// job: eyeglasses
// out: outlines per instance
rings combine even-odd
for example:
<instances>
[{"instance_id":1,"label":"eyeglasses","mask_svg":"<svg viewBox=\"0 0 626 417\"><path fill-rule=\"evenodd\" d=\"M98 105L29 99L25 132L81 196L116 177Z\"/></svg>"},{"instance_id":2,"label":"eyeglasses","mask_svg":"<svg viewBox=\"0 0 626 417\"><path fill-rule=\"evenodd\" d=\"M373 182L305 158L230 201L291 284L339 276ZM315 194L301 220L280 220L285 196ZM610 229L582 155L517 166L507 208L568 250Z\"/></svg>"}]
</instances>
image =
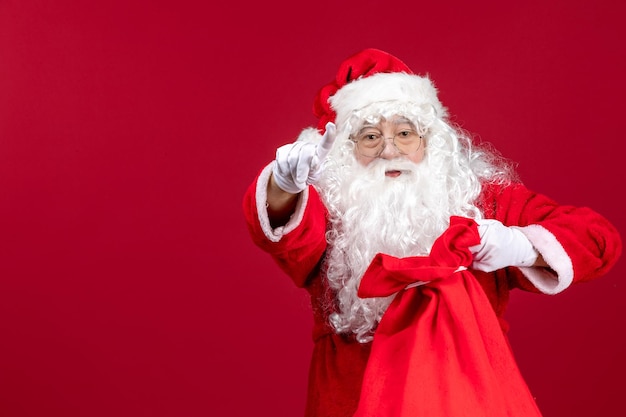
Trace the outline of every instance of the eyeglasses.
<instances>
[{"instance_id":1,"label":"eyeglasses","mask_svg":"<svg viewBox=\"0 0 626 417\"><path fill-rule=\"evenodd\" d=\"M387 140L391 139L394 146L399 153L405 155L409 155L418 151L421 147L423 136L411 129L405 129L398 132L392 137L386 137L379 130L373 129L367 129L350 138L356 145L357 150L361 155L372 158L379 157L385 149Z\"/></svg>"}]
</instances>

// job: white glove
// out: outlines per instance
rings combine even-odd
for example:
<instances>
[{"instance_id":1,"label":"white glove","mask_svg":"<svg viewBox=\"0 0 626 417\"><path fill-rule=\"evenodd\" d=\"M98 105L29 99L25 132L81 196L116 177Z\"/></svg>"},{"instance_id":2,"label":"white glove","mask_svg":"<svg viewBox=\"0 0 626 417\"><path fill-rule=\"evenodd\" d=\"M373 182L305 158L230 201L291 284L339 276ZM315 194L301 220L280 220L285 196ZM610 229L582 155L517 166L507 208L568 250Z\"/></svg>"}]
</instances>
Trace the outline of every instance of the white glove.
<instances>
[{"instance_id":1,"label":"white glove","mask_svg":"<svg viewBox=\"0 0 626 417\"><path fill-rule=\"evenodd\" d=\"M538 258L538 253L526 236L518 228L504 226L500 221L489 219L476 220L481 241L479 245L469 247L470 251L474 254L474 258L472 266L474 269L486 272L491 272L508 266L525 267L532 266Z\"/></svg>"},{"instance_id":2,"label":"white glove","mask_svg":"<svg viewBox=\"0 0 626 417\"><path fill-rule=\"evenodd\" d=\"M336 135L336 128L333 122L326 123L325 133L319 144L299 141L278 148L276 154L276 162L273 169L273 176L279 188L289 193L296 194L304 190L307 185L315 183L318 180L322 170L322 163L333 145Z\"/></svg>"}]
</instances>

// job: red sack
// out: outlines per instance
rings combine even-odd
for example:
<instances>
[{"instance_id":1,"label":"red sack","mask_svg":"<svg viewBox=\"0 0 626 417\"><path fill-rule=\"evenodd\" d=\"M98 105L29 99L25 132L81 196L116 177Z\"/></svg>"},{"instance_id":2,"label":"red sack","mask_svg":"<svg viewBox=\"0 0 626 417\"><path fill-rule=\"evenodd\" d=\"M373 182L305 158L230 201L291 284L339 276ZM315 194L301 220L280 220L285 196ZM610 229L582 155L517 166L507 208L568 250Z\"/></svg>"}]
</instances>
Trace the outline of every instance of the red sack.
<instances>
[{"instance_id":1,"label":"red sack","mask_svg":"<svg viewBox=\"0 0 626 417\"><path fill-rule=\"evenodd\" d=\"M473 417L542 416L520 372L494 312L482 288L471 272L465 270L472 263L472 255L468 248L481 242L474 220L452 216L450 226L434 243L430 256L402 258L379 254L375 257L361 281L358 295L364 298L386 296L398 292L379 324L374 337L371 354L365 372L360 400L355 417ZM412 286L419 281L428 283Z\"/></svg>"}]
</instances>

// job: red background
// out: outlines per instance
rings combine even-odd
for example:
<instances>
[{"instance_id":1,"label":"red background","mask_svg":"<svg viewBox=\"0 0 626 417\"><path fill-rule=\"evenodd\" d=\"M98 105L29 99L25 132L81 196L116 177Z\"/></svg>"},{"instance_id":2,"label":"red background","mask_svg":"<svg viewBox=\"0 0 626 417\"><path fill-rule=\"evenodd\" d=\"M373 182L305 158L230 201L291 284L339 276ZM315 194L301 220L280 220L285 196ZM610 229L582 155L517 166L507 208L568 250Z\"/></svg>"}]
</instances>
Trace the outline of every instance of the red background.
<instances>
[{"instance_id":1,"label":"red background","mask_svg":"<svg viewBox=\"0 0 626 417\"><path fill-rule=\"evenodd\" d=\"M626 63L624 10L619 0L538 1L516 2L321 1L299 5L292 2L121 1L4 1L0 2L0 416L301 416L311 342L308 300L248 238L240 208L242 195L260 168L272 159L276 147L294 139L302 128L315 123L310 109L317 89L332 78L340 61L364 47L378 47L399 56L415 71L430 74L455 121L518 162L520 175L528 186L565 204L589 205L626 231L619 202L624 191L624 108ZM626 291L623 260L601 280L576 286L555 297L515 293L508 314L511 341L521 368L546 417L623 416L626 366L624 327Z\"/></svg>"}]
</instances>

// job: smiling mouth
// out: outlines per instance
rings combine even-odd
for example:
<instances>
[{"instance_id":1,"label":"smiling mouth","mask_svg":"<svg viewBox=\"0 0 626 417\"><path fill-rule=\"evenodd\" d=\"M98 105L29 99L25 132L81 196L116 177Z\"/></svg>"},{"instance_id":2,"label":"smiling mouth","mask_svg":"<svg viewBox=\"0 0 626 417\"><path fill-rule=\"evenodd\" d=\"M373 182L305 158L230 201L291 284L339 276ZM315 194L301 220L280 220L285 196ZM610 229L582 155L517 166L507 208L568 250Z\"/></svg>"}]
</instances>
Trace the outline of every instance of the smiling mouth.
<instances>
[{"instance_id":1,"label":"smiling mouth","mask_svg":"<svg viewBox=\"0 0 626 417\"><path fill-rule=\"evenodd\" d=\"M402 173L402 171L398 170L389 170L385 171L385 176L394 178L400 176Z\"/></svg>"}]
</instances>

